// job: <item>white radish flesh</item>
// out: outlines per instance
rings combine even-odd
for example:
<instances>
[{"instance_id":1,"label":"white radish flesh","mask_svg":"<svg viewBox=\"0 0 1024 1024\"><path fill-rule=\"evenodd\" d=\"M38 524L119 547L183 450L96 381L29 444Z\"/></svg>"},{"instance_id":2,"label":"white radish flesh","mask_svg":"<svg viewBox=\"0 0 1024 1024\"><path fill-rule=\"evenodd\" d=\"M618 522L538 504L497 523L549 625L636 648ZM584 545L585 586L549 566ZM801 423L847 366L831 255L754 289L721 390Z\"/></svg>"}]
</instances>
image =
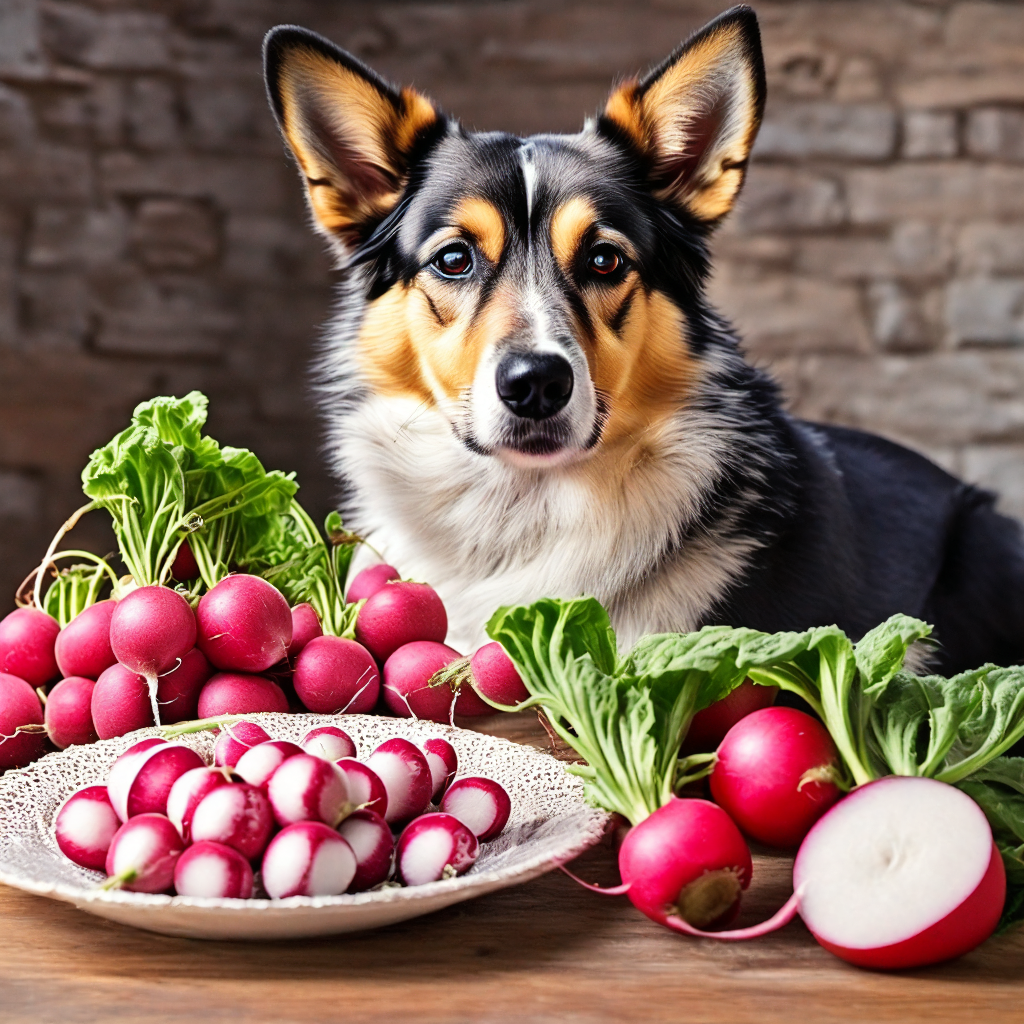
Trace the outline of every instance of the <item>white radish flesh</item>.
<instances>
[{"instance_id":1,"label":"white radish flesh","mask_svg":"<svg viewBox=\"0 0 1024 1024\"><path fill-rule=\"evenodd\" d=\"M420 885L461 874L468 870L477 859L479 848L478 839L469 829L450 814L437 812L422 815L406 826L397 843L396 859L399 872L406 885Z\"/></svg>"},{"instance_id":2,"label":"white radish flesh","mask_svg":"<svg viewBox=\"0 0 1024 1024\"><path fill-rule=\"evenodd\" d=\"M253 873L251 865L239 852L223 844L210 841L201 841L187 848L177 861L174 874L174 887L178 895L190 897L249 899L253 892Z\"/></svg>"},{"instance_id":3,"label":"white radish flesh","mask_svg":"<svg viewBox=\"0 0 1024 1024\"><path fill-rule=\"evenodd\" d=\"M193 768L178 778L172 787L167 800L167 816L187 844L191 839L191 823L196 808L210 791L229 784L230 778L226 770L204 767Z\"/></svg>"},{"instance_id":4,"label":"white radish flesh","mask_svg":"<svg viewBox=\"0 0 1024 1024\"><path fill-rule=\"evenodd\" d=\"M289 758L303 753L302 749L291 741L277 740L270 740L254 747L241 756L235 766L235 771L249 784L266 789L270 779L274 772Z\"/></svg>"},{"instance_id":5,"label":"white radish flesh","mask_svg":"<svg viewBox=\"0 0 1024 1024\"><path fill-rule=\"evenodd\" d=\"M356 758L357 750L356 745L349 735L339 728L332 726L325 726L310 730L300 742L300 746L305 752L335 763L343 758Z\"/></svg>"},{"instance_id":6,"label":"white radish flesh","mask_svg":"<svg viewBox=\"0 0 1024 1024\"><path fill-rule=\"evenodd\" d=\"M83 788L72 794L59 809L55 821L55 836L59 849L78 866L103 871L108 850L113 837L122 824L109 800L106 786L97 785Z\"/></svg>"},{"instance_id":7,"label":"white radish flesh","mask_svg":"<svg viewBox=\"0 0 1024 1024\"><path fill-rule=\"evenodd\" d=\"M267 849L262 862L262 882L270 898L335 895L345 892L355 876L357 868L356 857L348 843L335 831L321 822L306 821L287 826L274 837Z\"/></svg>"},{"instance_id":8,"label":"white radish flesh","mask_svg":"<svg viewBox=\"0 0 1024 1024\"><path fill-rule=\"evenodd\" d=\"M275 819L279 825L284 826L302 821L319 821L335 827L344 815L349 798L345 774L332 763L304 752L286 760L270 777L267 791Z\"/></svg>"},{"instance_id":9,"label":"white radish flesh","mask_svg":"<svg viewBox=\"0 0 1024 1024\"><path fill-rule=\"evenodd\" d=\"M379 776L387 792L388 802L385 819L389 823L403 823L423 812L430 803L432 787L431 772L423 752L409 741L402 738L393 738L379 745L365 763Z\"/></svg>"},{"instance_id":10,"label":"white radish flesh","mask_svg":"<svg viewBox=\"0 0 1024 1024\"><path fill-rule=\"evenodd\" d=\"M470 829L483 842L500 834L508 820L511 809L510 799L504 788L492 780L482 777L469 777L458 780L449 787L441 802L440 809L454 816Z\"/></svg>"},{"instance_id":11,"label":"white radish flesh","mask_svg":"<svg viewBox=\"0 0 1024 1024\"><path fill-rule=\"evenodd\" d=\"M263 853L273 829L273 817L269 801L262 789L243 783L234 783L213 790L200 801L192 817L191 832L193 842L208 840L223 843L237 850L251 861Z\"/></svg>"},{"instance_id":12,"label":"white radish flesh","mask_svg":"<svg viewBox=\"0 0 1024 1024\"><path fill-rule=\"evenodd\" d=\"M106 888L122 888L133 892L158 893L167 891L172 885L176 863L184 848L184 844L174 827L164 815L153 813L140 814L122 825L112 839L107 855L105 866L108 877Z\"/></svg>"},{"instance_id":13,"label":"white radish flesh","mask_svg":"<svg viewBox=\"0 0 1024 1024\"><path fill-rule=\"evenodd\" d=\"M431 773L432 785L431 801L437 802L455 776L458 766L457 754L453 747L448 741L441 738L431 738L424 742L422 746Z\"/></svg>"},{"instance_id":14,"label":"white radish flesh","mask_svg":"<svg viewBox=\"0 0 1024 1024\"><path fill-rule=\"evenodd\" d=\"M386 789L380 778L370 767L352 758L344 758L337 762L337 767L345 773L349 791L349 799L354 806L372 811L384 817L388 807L388 798Z\"/></svg>"},{"instance_id":15,"label":"white radish flesh","mask_svg":"<svg viewBox=\"0 0 1024 1024\"><path fill-rule=\"evenodd\" d=\"M357 870L348 888L352 892L364 891L386 880L391 873L395 843L390 828L380 815L370 810L364 809L355 811L346 817L338 827L337 831L349 844L356 858Z\"/></svg>"}]
</instances>

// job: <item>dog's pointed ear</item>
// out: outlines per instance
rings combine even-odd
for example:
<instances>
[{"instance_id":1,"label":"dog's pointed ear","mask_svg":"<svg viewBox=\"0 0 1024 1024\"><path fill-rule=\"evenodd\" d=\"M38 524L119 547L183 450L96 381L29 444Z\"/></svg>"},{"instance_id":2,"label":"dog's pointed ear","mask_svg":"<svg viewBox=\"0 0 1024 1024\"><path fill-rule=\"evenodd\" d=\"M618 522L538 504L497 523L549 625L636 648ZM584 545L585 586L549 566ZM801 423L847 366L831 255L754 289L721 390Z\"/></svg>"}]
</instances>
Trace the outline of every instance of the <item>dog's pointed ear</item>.
<instances>
[{"instance_id":1,"label":"dog's pointed ear","mask_svg":"<svg viewBox=\"0 0 1024 1024\"><path fill-rule=\"evenodd\" d=\"M613 92L598 123L601 131L624 137L647 161L652 189L660 200L683 208L699 220L713 223L730 210L743 183L750 152L761 120L765 95L765 76L757 19L751 7L739 6L725 12L685 41L666 61L643 78L628 81Z\"/></svg>"},{"instance_id":2,"label":"dog's pointed ear","mask_svg":"<svg viewBox=\"0 0 1024 1024\"><path fill-rule=\"evenodd\" d=\"M279 26L268 33L264 42L264 68L268 95L280 128L304 176L310 206L320 231L347 251L361 243L398 203L417 146L429 133L443 127L444 119L430 101L411 88L398 90L345 51L315 33L295 26Z\"/></svg>"}]
</instances>

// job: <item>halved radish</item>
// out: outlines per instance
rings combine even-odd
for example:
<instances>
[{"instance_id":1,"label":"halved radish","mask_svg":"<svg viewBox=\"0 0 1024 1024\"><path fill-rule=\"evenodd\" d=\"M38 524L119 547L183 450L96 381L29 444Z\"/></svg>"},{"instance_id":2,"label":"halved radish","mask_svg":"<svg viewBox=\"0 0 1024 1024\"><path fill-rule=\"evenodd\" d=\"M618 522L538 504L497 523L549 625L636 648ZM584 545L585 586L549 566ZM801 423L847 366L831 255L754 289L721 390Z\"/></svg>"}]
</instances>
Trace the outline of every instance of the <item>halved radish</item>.
<instances>
[{"instance_id":1,"label":"halved radish","mask_svg":"<svg viewBox=\"0 0 1024 1024\"><path fill-rule=\"evenodd\" d=\"M333 763L310 754L301 753L286 760L269 778L267 792L276 821L281 827L300 821L320 821L335 827L346 812L349 797L345 774Z\"/></svg>"},{"instance_id":2,"label":"halved radish","mask_svg":"<svg viewBox=\"0 0 1024 1024\"><path fill-rule=\"evenodd\" d=\"M167 816L187 844L191 839L191 823L196 808L210 791L230 783L229 773L223 769L204 767L191 768L174 782L167 799Z\"/></svg>"},{"instance_id":3,"label":"halved radish","mask_svg":"<svg viewBox=\"0 0 1024 1024\"><path fill-rule=\"evenodd\" d=\"M212 841L201 841L187 848L177 861L174 873L174 886L179 896L194 897L247 899L253 895L253 872L250 864L243 855L231 847Z\"/></svg>"},{"instance_id":4,"label":"halved radish","mask_svg":"<svg viewBox=\"0 0 1024 1024\"><path fill-rule=\"evenodd\" d=\"M355 855L346 840L326 824L313 821L304 821L288 825L277 834L268 846L262 862L262 880L269 896L276 899L297 896L336 895L345 892L355 876L357 864Z\"/></svg>"},{"instance_id":5,"label":"halved radish","mask_svg":"<svg viewBox=\"0 0 1024 1024\"><path fill-rule=\"evenodd\" d=\"M335 763L343 758L354 758L357 753L356 745L348 734L338 727L330 726L324 726L309 730L299 744L305 752Z\"/></svg>"},{"instance_id":6,"label":"halved radish","mask_svg":"<svg viewBox=\"0 0 1024 1024\"><path fill-rule=\"evenodd\" d=\"M364 891L386 880L391 872L395 844L390 828L380 815L368 809L356 810L346 817L338 827L337 831L350 845L356 858L357 870L348 888L350 892Z\"/></svg>"},{"instance_id":7,"label":"halved radish","mask_svg":"<svg viewBox=\"0 0 1024 1024\"><path fill-rule=\"evenodd\" d=\"M396 737L386 741L378 746L365 763L379 776L387 792L388 801L385 819L389 824L403 823L423 812L430 803L432 786L431 772L424 755L416 746L406 739Z\"/></svg>"},{"instance_id":8,"label":"halved radish","mask_svg":"<svg viewBox=\"0 0 1024 1024\"><path fill-rule=\"evenodd\" d=\"M442 738L430 738L421 745L431 771L432 781L431 801L438 801L454 778L457 771L458 761L456 752L451 744Z\"/></svg>"},{"instance_id":9,"label":"halved radish","mask_svg":"<svg viewBox=\"0 0 1024 1024\"><path fill-rule=\"evenodd\" d=\"M349 791L350 800L353 805L372 811L384 818L388 807L388 798L387 791L381 779L370 767L354 758L344 758L336 762L337 767L345 773Z\"/></svg>"},{"instance_id":10,"label":"halved radish","mask_svg":"<svg viewBox=\"0 0 1024 1024\"><path fill-rule=\"evenodd\" d=\"M450 814L435 812L420 816L406 826L399 839L396 848L396 860L400 874L406 885L418 885L454 877L467 871L476 860L479 852L479 843L473 832Z\"/></svg>"},{"instance_id":11,"label":"halved radish","mask_svg":"<svg viewBox=\"0 0 1024 1024\"><path fill-rule=\"evenodd\" d=\"M104 870L108 850L113 837L120 827L121 823L109 800L106 786L95 785L79 789L68 798L58 811L55 821L55 836L59 849L71 860L80 866L100 871Z\"/></svg>"},{"instance_id":12,"label":"halved radish","mask_svg":"<svg viewBox=\"0 0 1024 1024\"><path fill-rule=\"evenodd\" d=\"M465 825L483 842L500 834L508 820L511 809L510 799L505 789L493 780L483 777L467 777L456 781L449 787L440 803L440 810L452 815Z\"/></svg>"},{"instance_id":13,"label":"halved radish","mask_svg":"<svg viewBox=\"0 0 1024 1024\"><path fill-rule=\"evenodd\" d=\"M195 809L191 822L192 842L210 840L231 846L251 861L259 856L266 847L274 826L273 816L269 801L263 790L245 783L235 783L215 788L203 798Z\"/></svg>"}]
</instances>

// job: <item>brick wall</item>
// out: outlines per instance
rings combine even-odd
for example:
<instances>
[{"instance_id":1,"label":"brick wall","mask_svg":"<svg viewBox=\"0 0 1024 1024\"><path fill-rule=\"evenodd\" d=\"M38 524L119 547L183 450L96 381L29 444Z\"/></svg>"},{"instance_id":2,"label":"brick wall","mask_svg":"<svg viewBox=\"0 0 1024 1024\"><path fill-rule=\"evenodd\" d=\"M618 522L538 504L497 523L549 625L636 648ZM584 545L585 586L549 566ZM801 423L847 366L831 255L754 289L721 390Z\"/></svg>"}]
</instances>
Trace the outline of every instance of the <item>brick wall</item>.
<instances>
[{"instance_id":1,"label":"brick wall","mask_svg":"<svg viewBox=\"0 0 1024 1024\"><path fill-rule=\"evenodd\" d=\"M63 517L81 503L77 477L90 450L113 435L140 398L199 387L212 397L211 430L221 441L253 447L268 466L298 470L306 501L319 516L331 503L331 485L320 468L316 422L302 379L312 339L329 306L330 269L306 224L297 180L282 151L263 97L259 65L260 36L274 23L291 21L322 31L397 81L415 83L472 126L520 131L573 130L601 101L614 77L648 66L724 5L694 0L519 0L418 4L277 0L0 0L0 611ZM1002 490L1006 508L1024 515L1024 5L1018 3L801 1L758 4L769 72L769 106L741 208L718 236L714 297L743 330L753 358L774 368L800 414L867 427L924 450L956 472ZM81 543L110 546L100 524L86 522Z\"/></svg>"}]
</instances>

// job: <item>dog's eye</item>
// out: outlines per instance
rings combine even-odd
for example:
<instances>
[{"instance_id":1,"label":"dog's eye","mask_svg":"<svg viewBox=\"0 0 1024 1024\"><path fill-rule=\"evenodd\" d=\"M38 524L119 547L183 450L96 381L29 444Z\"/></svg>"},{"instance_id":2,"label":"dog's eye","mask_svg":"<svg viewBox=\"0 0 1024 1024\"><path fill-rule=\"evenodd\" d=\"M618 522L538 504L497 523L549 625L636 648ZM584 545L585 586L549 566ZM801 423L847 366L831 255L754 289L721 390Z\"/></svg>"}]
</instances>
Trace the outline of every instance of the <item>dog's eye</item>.
<instances>
[{"instance_id":1,"label":"dog's eye","mask_svg":"<svg viewBox=\"0 0 1024 1024\"><path fill-rule=\"evenodd\" d=\"M449 278L465 277L473 270L473 259L469 249L463 242L447 247L434 257L430 264L444 277Z\"/></svg>"},{"instance_id":2,"label":"dog's eye","mask_svg":"<svg viewBox=\"0 0 1024 1024\"><path fill-rule=\"evenodd\" d=\"M609 244L594 246L588 258L588 269L597 275L606 276L613 274L621 269L625 262L624 257L615 247Z\"/></svg>"}]
</instances>

